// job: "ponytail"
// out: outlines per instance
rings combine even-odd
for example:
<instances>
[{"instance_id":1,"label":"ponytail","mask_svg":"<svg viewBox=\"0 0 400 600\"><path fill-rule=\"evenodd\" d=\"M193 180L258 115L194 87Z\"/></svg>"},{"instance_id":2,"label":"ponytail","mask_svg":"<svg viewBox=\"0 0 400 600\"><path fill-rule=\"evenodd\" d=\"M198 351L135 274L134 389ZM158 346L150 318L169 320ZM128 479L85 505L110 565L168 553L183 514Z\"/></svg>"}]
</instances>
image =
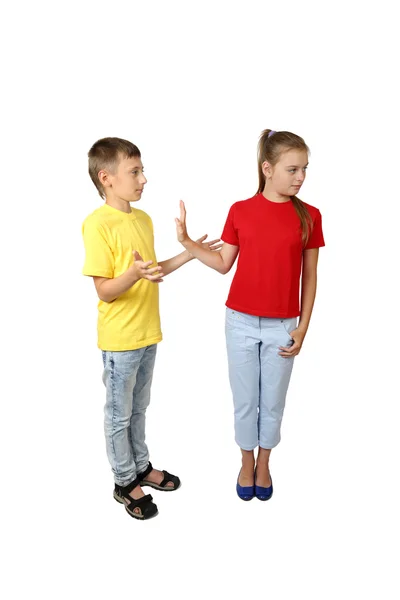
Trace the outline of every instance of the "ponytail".
<instances>
[{"instance_id":1,"label":"ponytail","mask_svg":"<svg viewBox=\"0 0 400 600\"><path fill-rule=\"evenodd\" d=\"M262 193L265 186L265 176L261 165L266 161L273 166L277 163L283 151L292 150L290 149L304 150L309 154L309 149L304 140L299 136L290 132L282 131L277 132L266 128L261 134L258 144L258 175L259 183L257 193ZM303 247L306 246L312 231L313 223L310 215L304 203L296 196L292 196L291 200L299 217L302 236Z\"/></svg>"}]
</instances>

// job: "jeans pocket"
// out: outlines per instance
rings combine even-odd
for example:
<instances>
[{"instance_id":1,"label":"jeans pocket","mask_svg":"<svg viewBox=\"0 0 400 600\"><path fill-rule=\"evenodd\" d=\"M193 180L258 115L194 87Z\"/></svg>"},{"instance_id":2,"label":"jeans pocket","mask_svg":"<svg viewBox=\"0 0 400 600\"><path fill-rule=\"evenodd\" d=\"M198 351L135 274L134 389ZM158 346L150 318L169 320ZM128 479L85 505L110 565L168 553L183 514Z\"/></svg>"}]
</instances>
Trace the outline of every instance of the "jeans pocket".
<instances>
[{"instance_id":1,"label":"jeans pocket","mask_svg":"<svg viewBox=\"0 0 400 600\"><path fill-rule=\"evenodd\" d=\"M228 356L228 361L231 366L241 366L248 363L251 359L249 353L246 328L242 316L238 313L230 309L226 312L225 327L225 331Z\"/></svg>"},{"instance_id":2,"label":"jeans pocket","mask_svg":"<svg viewBox=\"0 0 400 600\"><path fill-rule=\"evenodd\" d=\"M234 323L240 321L241 317L240 313L231 309L227 308L225 314L225 318L228 323L228 321Z\"/></svg>"},{"instance_id":3,"label":"jeans pocket","mask_svg":"<svg viewBox=\"0 0 400 600\"><path fill-rule=\"evenodd\" d=\"M287 318L283 319L280 319L280 324L287 336L291 341L291 346L294 342L294 340L290 335L293 330L296 329L297 325L297 319L295 318Z\"/></svg>"}]
</instances>

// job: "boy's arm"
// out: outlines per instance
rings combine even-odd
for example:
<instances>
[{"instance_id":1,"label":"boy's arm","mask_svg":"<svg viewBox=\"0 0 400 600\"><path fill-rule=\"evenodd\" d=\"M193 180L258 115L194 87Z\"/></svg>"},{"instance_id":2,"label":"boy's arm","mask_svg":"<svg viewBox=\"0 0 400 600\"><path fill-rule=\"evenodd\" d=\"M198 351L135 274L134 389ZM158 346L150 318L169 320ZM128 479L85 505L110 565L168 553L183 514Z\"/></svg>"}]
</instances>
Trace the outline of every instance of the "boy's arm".
<instances>
[{"instance_id":1,"label":"boy's arm","mask_svg":"<svg viewBox=\"0 0 400 600\"><path fill-rule=\"evenodd\" d=\"M93 276L94 282L99 299L105 302L112 302L124 293L142 278L146 279L154 283L162 282L164 274L161 266L149 268L153 261L144 262L140 255L135 250L134 254L135 262L120 276L113 278L109 278Z\"/></svg>"},{"instance_id":2,"label":"boy's arm","mask_svg":"<svg viewBox=\"0 0 400 600\"><path fill-rule=\"evenodd\" d=\"M82 228L83 239L85 248L85 262L83 270L83 274L93 278L99 299L105 302L111 302L120 296L124 293L142 278L157 283L162 280L163 275L162 268L158 266L150 268L152 261L144 262L142 258L137 251L133 252L134 261L123 274L117 277L113 277L114 273L114 256L108 240L107 231L103 225L91 217L84 221Z\"/></svg>"},{"instance_id":3,"label":"boy's arm","mask_svg":"<svg viewBox=\"0 0 400 600\"><path fill-rule=\"evenodd\" d=\"M158 261L159 266L162 268L164 275L168 275L188 262L194 258L189 252L185 250L185 251L169 259L162 261Z\"/></svg>"},{"instance_id":4,"label":"boy's arm","mask_svg":"<svg viewBox=\"0 0 400 600\"><path fill-rule=\"evenodd\" d=\"M175 219L178 239L189 253L206 265L222 274L228 273L235 261L239 251L239 247L225 242L219 252L214 252L199 245L191 239L188 235L186 227L186 211L183 201L180 201L180 219Z\"/></svg>"}]
</instances>

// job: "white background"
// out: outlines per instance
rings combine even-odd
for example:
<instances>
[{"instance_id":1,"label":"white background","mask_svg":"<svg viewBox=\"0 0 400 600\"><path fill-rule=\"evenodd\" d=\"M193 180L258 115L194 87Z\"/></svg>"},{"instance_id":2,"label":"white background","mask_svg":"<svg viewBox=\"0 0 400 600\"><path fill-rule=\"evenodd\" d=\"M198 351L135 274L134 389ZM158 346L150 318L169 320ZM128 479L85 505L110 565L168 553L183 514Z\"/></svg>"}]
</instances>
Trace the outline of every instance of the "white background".
<instances>
[{"instance_id":1,"label":"white background","mask_svg":"<svg viewBox=\"0 0 400 600\"><path fill-rule=\"evenodd\" d=\"M3 598L239 598L310 599L398 598L399 489L398 484L398 224L396 217L399 197L398 38L393 2L176 2L115 2L21 2L3 12L1 165L2 323L2 543L8 558L2 578ZM304 137L311 150L310 168L300 197L321 209L326 245L320 252L318 293L311 325L291 380L280 445L270 458L275 491L272 501L243 503L234 494L241 455L233 440L233 419L224 343L224 305L233 272L224 277L193 261L165 279L160 290L163 340L159 347L146 435L154 465L180 475L184 485L175 495L152 492L161 514L145 524L132 520L112 498L112 478L106 457L103 436L104 393L100 352L96 346L96 297L93 283L81 275L83 263L82 220L102 203L87 173L87 152L94 141L105 136L121 136L139 145L149 182L139 206L153 217L159 261L179 253L174 221L180 197L187 203L189 234L220 236L230 204L255 194L257 183L256 144L263 128L290 130Z\"/></svg>"}]
</instances>

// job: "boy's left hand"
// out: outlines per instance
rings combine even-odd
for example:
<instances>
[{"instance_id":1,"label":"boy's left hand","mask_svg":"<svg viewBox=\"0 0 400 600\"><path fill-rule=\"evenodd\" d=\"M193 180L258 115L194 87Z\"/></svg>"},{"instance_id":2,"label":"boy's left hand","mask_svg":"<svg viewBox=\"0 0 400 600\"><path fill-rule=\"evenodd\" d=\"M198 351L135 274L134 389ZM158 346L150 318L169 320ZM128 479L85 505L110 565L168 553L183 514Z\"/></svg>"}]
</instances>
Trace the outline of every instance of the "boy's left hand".
<instances>
[{"instance_id":1,"label":"boy's left hand","mask_svg":"<svg viewBox=\"0 0 400 600\"><path fill-rule=\"evenodd\" d=\"M294 341L293 345L290 347L283 347L279 346L280 350L279 355L285 358L291 358L299 354L305 337L306 332L297 328L290 333L290 335Z\"/></svg>"}]
</instances>

